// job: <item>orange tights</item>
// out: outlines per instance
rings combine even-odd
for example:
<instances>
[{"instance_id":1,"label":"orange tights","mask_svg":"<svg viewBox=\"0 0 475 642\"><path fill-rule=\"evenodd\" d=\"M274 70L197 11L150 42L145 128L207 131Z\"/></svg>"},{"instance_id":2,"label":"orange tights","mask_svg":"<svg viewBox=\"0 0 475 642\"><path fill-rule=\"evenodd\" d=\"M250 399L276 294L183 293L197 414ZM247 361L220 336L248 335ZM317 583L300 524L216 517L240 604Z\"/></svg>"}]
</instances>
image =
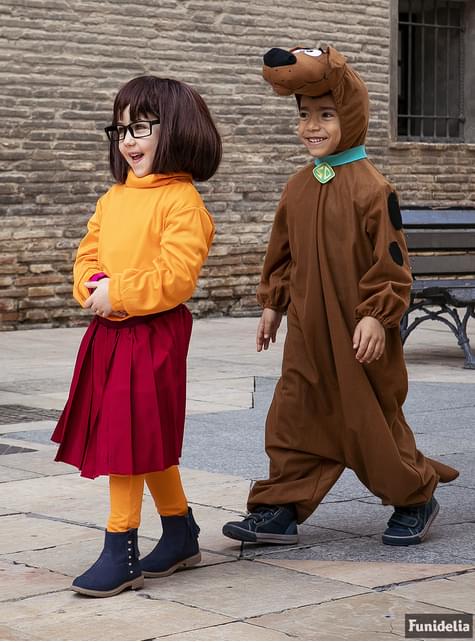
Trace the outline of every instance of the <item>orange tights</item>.
<instances>
[{"instance_id":1,"label":"orange tights","mask_svg":"<svg viewBox=\"0 0 475 642\"><path fill-rule=\"evenodd\" d=\"M187 500L183 490L179 471L177 466L173 466L165 470L141 475L125 476L109 475L110 497L110 513L107 528L108 532L123 532L133 528L138 528L140 524L142 501L145 481L153 497L157 510L161 516L186 515L188 510Z\"/></svg>"}]
</instances>

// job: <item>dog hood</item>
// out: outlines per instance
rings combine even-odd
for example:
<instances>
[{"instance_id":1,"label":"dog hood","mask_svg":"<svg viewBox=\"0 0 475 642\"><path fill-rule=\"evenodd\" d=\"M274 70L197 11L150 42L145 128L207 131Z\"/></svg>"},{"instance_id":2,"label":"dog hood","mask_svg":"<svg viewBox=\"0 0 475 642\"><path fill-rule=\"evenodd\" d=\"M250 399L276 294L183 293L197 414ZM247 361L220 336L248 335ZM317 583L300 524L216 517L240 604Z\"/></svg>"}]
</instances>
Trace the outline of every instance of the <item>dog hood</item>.
<instances>
[{"instance_id":1,"label":"dog hood","mask_svg":"<svg viewBox=\"0 0 475 642\"><path fill-rule=\"evenodd\" d=\"M289 51L276 48L269 50L264 56L263 76L278 95L304 95L317 97L331 92L340 120L342 137L336 153L353 147L364 144L369 120L369 100L366 86L359 76L347 63L345 57L331 46L324 49L308 49L297 47Z\"/></svg>"}]
</instances>

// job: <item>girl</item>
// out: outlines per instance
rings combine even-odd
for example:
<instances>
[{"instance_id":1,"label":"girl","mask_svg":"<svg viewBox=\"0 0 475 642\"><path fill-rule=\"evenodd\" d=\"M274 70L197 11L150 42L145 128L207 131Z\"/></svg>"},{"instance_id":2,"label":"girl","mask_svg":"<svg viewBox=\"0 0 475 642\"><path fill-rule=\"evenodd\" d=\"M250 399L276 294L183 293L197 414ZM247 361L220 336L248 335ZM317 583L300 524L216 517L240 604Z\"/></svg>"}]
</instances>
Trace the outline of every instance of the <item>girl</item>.
<instances>
[{"instance_id":1,"label":"girl","mask_svg":"<svg viewBox=\"0 0 475 642\"><path fill-rule=\"evenodd\" d=\"M181 454L185 415L186 359L193 318L183 303L191 297L214 235L213 222L191 180L207 181L216 171L222 156L221 140L202 96L182 82L143 75L130 81L119 90L114 103L113 124L105 129L110 141L110 169L117 182L99 201L77 253L74 269L74 297L95 315L81 343L67 403L52 438L60 444L56 460L76 465L85 477L109 476L111 506L103 551L93 566L72 582L73 591L103 598L143 586L144 577L160 577L199 563L198 527L186 502L177 465ZM137 543L144 483L149 487L162 521L163 535L153 551L140 561Z\"/></svg>"}]
</instances>

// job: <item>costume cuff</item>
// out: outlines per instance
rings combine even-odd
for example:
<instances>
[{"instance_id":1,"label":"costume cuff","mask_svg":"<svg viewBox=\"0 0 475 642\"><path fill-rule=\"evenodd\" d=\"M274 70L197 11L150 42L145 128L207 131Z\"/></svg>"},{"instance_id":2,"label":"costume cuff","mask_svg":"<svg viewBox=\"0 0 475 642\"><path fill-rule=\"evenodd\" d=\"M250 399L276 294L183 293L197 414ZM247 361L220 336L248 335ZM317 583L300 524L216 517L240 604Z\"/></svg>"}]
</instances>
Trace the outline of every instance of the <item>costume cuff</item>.
<instances>
[{"instance_id":1,"label":"costume cuff","mask_svg":"<svg viewBox=\"0 0 475 642\"><path fill-rule=\"evenodd\" d=\"M361 308L357 308L355 315L357 321L359 321L365 317L370 317L374 318L381 323L384 328L387 329L394 327L398 327L400 320L394 318L394 315L389 315L385 312L374 310Z\"/></svg>"},{"instance_id":2,"label":"costume cuff","mask_svg":"<svg viewBox=\"0 0 475 642\"><path fill-rule=\"evenodd\" d=\"M265 291L265 289L258 289L257 294L257 301L262 308L269 308L282 313L285 313L290 303L289 287L283 287L281 288L276 288L270 291Z\"/></svg>"}]
</instances>

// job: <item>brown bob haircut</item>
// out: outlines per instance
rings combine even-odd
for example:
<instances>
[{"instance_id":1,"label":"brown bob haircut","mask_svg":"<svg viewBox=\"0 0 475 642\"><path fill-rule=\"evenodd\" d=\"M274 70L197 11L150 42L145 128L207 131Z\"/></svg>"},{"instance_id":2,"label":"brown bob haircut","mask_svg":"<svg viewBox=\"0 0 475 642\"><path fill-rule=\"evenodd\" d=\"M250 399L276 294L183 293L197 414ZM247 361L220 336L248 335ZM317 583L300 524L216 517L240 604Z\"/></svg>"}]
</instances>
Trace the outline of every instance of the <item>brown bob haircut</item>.
<instances>
[{"instance_id":1,"label":"brown bob haircut","mask_svg":"<svg viewBox=\"0 0 475 642\"><path fill-rule=\"evenodd\" d=\"M221 138L215 126L208 108L202 97L191 87L183 82L148 75L134 78L121 87L114 101L113 114L113 123L117 124L127 106L130 106L130 116L131 122L144 118L155 117L160 119L160 131L157 149L152 168L153 173L187 172L197 181L204 181L212 177L218 168L222 154ZM118 142L110 142L110 166L113 177L120 183L125 183L129 167L119 150Z\"/></svg>"}]
</instances>

